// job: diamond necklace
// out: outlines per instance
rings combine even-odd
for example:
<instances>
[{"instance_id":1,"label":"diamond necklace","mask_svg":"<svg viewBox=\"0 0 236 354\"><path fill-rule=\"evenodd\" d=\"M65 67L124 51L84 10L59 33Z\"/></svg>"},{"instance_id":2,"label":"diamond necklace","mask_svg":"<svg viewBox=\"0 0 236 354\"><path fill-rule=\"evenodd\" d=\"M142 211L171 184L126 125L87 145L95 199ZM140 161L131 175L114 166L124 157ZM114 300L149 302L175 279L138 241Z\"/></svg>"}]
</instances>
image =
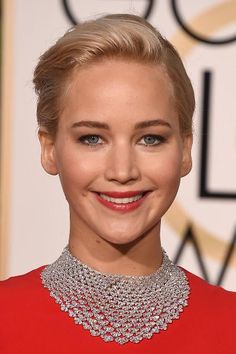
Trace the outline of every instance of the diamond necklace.
<instances>
[{"instance_id":1,"label":"diamond necklace","mask_svg":"<svg viewBox=\"0 0 236 354\"><path fill-rule=\"evenodd\" d=\"M41 275L43 285L49 290L51 295L60 306L62 311L67 312L69 316L73 318L76 324L80 324L94 336L100 336L105 342L114 341L120 344L124 344L128 342L137 343L145 338L150 339L154 334L167 329L168 324L178 318L186 305L190 290L187 278L184 272L170 261L167 255L163 249L163 261L161 266L154 274L142 276L135 276L117 275L101 273L83 264L70 253L67 246L60 257L52 264L44 268Z\"/></svg>"}]
</instances>

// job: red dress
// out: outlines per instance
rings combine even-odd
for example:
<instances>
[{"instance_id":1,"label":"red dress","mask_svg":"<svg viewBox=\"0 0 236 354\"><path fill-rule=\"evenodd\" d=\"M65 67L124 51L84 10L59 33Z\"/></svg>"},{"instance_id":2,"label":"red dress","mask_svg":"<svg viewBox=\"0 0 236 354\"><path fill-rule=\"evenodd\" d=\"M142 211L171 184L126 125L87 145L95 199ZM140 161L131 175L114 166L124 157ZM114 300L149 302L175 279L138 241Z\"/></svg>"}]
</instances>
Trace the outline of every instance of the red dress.
<instances>
[{"instance_id":1,"label":"red dress","mask_svg":"<svg viewBox=\"0 0 236 354\"><path fill-rule=\"evenodd\" d=\"M80 325L76 325L67 313L61 311L59 306L49 294L48 290L42 286L40 276L43 266L25 275L11 278L0 283L0 354L85 354L89 353L94 354L142 354L146 353L169 354L177 353L186 354L231 354L236 353L236 293L230 292L218 287L210 285L195 275L185 271L190 283L191 292L188 305L178 320L174 320L169 326L167 330L154 335L150 340L146 339L137 344L129 343L122 345L112 342L106 343L99 337L94 337Z\"/></svg>"}]
</instances>

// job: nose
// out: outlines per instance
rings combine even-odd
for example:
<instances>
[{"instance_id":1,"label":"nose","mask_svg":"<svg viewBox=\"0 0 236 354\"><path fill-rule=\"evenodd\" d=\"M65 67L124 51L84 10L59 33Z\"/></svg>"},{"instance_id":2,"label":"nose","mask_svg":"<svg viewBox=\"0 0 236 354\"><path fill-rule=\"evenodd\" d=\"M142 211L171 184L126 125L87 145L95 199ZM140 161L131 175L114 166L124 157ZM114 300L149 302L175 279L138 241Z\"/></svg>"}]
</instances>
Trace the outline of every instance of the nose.
<instances>
[{"instance_id":1,"label":"nose","mask_svg":"<svg viewBox=\"0 0 236 354\"><path fill-rule=\"evenodd\" d=\"M105 178L110 181L114 181L118 183L123 184L132 183L132 181L137 181L140 177L140 172L138 164L135 157L135 153L133 152L131 147L123 146L118 146L113 148L108 157L106 166L105 171Z\"/></svg>"}]
</instances>

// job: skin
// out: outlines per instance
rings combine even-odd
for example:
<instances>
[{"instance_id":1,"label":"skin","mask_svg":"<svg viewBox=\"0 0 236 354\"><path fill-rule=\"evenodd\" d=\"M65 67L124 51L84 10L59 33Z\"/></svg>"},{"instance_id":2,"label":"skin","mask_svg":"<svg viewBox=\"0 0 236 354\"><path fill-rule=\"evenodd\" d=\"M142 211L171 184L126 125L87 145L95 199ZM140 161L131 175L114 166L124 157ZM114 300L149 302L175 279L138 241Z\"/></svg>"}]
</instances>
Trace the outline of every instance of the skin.
<instances>
[{"instance_id":1,"label":"skin","mask_svg":"<svg viewBox=\"0 0 236 354\"><path fill-rule=\"evenodd\" d=\"M173 103L172 88L169 79L161 67L155 65L138 63L133 61L106 59L98 63L88 65L76 71L71 79L65 102L65 107L60 117L56 138L52 138L44 129L40 129L39 135L42 151L42 165L49 174L58 174L70 209L70 226L69 247L73 255L91 267L106 273L136 275L143 275L152 273L160 266L162 259L160 239L160 229L161 219L175 198L181 178L191 171L191 155L192 135L184 136L180 132L178 116ZM119 212L105 208L95 197L94 192L111 191L135 191L152 190L140 207L130 212ZM77 122L90 120L105 123L109 126L109 130L97 128L72 126ZM137 122L161 119L161 124L135 130ZM81 141L81 136L94 135L88 139Z\"/></svg>"}]
</instances>

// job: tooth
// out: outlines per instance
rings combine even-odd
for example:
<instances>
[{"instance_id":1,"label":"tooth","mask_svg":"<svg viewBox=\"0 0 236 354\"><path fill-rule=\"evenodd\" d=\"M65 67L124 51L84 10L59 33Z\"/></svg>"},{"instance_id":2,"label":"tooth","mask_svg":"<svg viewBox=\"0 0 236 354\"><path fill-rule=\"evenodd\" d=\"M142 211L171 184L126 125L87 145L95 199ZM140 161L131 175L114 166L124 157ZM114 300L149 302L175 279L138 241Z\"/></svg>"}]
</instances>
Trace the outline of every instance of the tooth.
<instances>
[{"instance_id":1,"label":"tooth","mask_svg":"<svg viewBox=\"0 0 236 354\"><path fill-rule=\"evenodd\" d=\"M127 198L113 198L108 196L104 194L100 194L101 197L106 200L110 202L112 202L118 204L125 204L130 203L136 201L142 197L142 194L137 195L133 197Z\"/></svg>"}]
</instances>

